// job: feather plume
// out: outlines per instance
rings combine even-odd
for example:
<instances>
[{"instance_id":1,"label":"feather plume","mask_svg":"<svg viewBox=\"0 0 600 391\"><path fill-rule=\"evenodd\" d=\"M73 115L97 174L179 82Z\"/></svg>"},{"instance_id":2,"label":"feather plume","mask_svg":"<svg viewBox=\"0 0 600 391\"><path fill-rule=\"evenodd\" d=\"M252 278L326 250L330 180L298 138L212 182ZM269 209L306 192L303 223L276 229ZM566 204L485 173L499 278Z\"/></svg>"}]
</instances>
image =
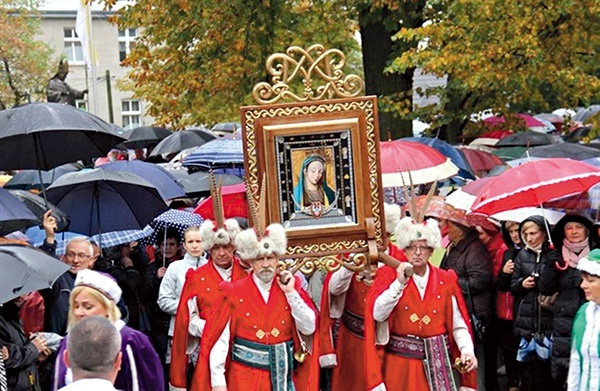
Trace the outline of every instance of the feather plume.
<instances>
[{"instance_id":1,"label":"feather plume","mask_svg":"<svg viewBox=\"0 0 600 391\"><path fill-rule=\"evenodd\" d=\"M246 196L248 205L249 215L251 223L251 226L253 226L258 234L262 237L263 231L259 228L260 222L259 217L258 206L253 193L250 184L246 179Z\"/></svg>"},{"instance_id":2,"label":"feather plume","mask_svg":"<svg viewBox=\"0 0 600 391\"><path fill-rule=\"evenodd\" d=\"M222 200L222 182L217 183L216 177L212 169L209 173L209 181L210 191L212 202L215 220L217 228L224 228L224 210Z\"/></svg>"},{"instance_id":3,"label":"feather plume","mask_svg":"<svg viewBox=\"0 0 600 391\"><path fill-rule=\"evenodd\" d=\"M434 182L430 188L427 194L423 205L421 209L417 218L418 223L419 222L424 221L425 217L427 213L427 209L429 205L431 200L434 195L437 188L437 182Z\"/></svg>"}]
</instances>

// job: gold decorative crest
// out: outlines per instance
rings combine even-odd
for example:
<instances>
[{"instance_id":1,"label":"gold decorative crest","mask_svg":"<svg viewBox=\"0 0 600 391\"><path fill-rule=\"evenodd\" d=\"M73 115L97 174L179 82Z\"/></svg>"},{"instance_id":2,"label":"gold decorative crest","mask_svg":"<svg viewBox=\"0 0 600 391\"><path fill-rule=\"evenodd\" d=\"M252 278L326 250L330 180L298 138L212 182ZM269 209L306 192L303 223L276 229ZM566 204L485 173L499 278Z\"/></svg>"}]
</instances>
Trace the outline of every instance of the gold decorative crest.
<instances>
[{"instance_id":1,"label":"gold decorative crest","mask_svg":"<svg viewBox=\"0 0 600 391\"><path fill-rule=\"evenodd\" d=\"M257 104L271 104L289 101L303 102L339 98L348 98L361 96L365 88L364 82L359 76L352 74L344 75L343 69L346 64L346 57L339 49L326 50L321 44L315 44L306 49L296 46L289 47L285 53L276 53L267 58L266 69L271 76L271 84L264 82L257 83L253 88L252 95Z\"/></svg>"}]
</instances>

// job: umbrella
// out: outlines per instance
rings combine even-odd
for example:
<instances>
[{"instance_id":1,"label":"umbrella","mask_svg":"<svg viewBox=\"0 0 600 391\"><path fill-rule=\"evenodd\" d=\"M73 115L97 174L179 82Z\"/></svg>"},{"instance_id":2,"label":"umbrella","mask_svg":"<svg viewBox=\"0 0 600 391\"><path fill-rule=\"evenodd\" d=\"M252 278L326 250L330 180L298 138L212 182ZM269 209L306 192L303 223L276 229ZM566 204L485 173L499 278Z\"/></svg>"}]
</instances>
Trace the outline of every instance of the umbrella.
<instances>
[{"instance_id":1,"label":"umbrella","mask_svg":"<svg viewBox=\"0 0 600 391\"><path fill-rule=\"evenodd\" d=\"M233 167L236 165L242 166L244 162L243 146L241 138L232 136L227 136L211 141L199 147L183 159L183 166L190 167L200 167L205 169Z\"/></svg>"},{"instance_id":2,"label":"umbrella","mask_svg":"<svg viewBox=\"0 0 600 391\"><path fill-rule=\"evenodd\" d=\"M126 172L132 173L137 175L144 179L154 186L163 199L165 200L177 198L185 196L185 193L183 189L177 182L170 172L160 166L152 163L135 160L129 161L114 161L100 166L100 169L106 170Z\"/></svg>"},{"instance_id":3,"label":"umbrella","mask_svg":"<svg viewBox=\"0 0 600 391\"><path fill-rule=\"evenodd\" d=\"M497 142L501 139L514 133L513 131L505 130L492 130L494 131L489 131L482 134L473 140L468 146L487 146L491 147L495 146Z\"/></svg>"},{"instance_id":4,"label":"umbrella","mask_svg":"<svg viewBox=\"0 0 600 391\"><path fill-rule=\"evenodd\" d=\"M584 127L579 127L571 131L567 134L563 136L563 141L570 143L578 143L585 138L588 137L589 133L591 132L592 126L582 126Z\"/></svg>"},{"instance_id":5,"label":"umbrella","mask_svg":"<svg viewBox=\"0 0 600 391\"><path fill-rule=\"evenodd\" d=\"M70 216L71 220L70 230L90 236L103 232L118 231L130 229L141 229L151 221L156 216L168 209L158 192L152 184L133 173L99 169L95 169L90 171L65 174L48 188L48 199Z\"/></svg>"},{"instance_id":6,"label":"umbrella","mask_svg":"<svg viewBox=\"0 0 600 391\"><path fill-rule=\"evenodd\" d=\"M451 205L457 209L465 210L469 210L473 204L479 192L484 185L490 181L494 177L484 177L470 182L465 185L459 189L449 194L446 198L446 202Z\"/></svg>"},{"instance_id":7,"label":"umbrella","mask_svg":"<svg viewBox=\"0 0 600 391\"><path fill-rule=\"evenodd\" d=\"M0 236L4 236L14 231L21 230L39 223L38 219L32 212L7 190L0 188Z\"/></svg>"},{"instance_id":8,"label":"umbrella","mask_svg":"<svg viewBox=\"0 0 600 391\"><path fill-rule=\"evenodd\" d=\"M380 163L382 174L382 179L383 187L398 187L412 183L416 185L421 184L429 183L448 178L458 173L458 167L452 163L450 159L443 155L435 149L427 145L408 141L398 140L393 141L380 142Z\"/></svg>"},{"instance_id":9,"label":"umbrella","mask_svg":"<svg viewBox=\"0 0 600 391\"><path fill-rule=\"evenodd\" d=\"M496 177L491 177L489 181L480 191L472 207L473 212L490 215L504 211L523 207L538 206L547 201L584 192L600 181L600 169L575 160L560 158L543 159L526 163L511 169Z\"/></svg>"},{"instance_id":10,"label":"umbrella","mask_svg":"<svg viewBox=\"0 0 600 391\"><path fill-rule=\"evenodd\" d=\"M55 103L31 103L0 112L0 169L34 169L49 170L63 164L94 157L104 156L116 145L126 140L117 134L114 127L92 114L68 105Z\"/></svg>"},{"instance_id":11,"label":"umbrella","mask_svg":"<svg viewBox=\"0 0 600 391\"><path fill-rule=\"evenodd\" d=\"M188 197L198 197L208 195L210 191L209 180L209 173L205 171L198 171L190 174L186 169L179 169L177 170L168 171L173 175L184 190ZM243 182L243 179L238 176L229 174L215 174L216 180L224 186L239 184Z\"/></svg>"},{"instance_id":12,"label":"umbrella","mask_svg":"<svg viewBox=\"0 0 600 391\"><path fill-rule=\"evenodd\" d=\"M172 134L172 132L164 127L148 126L141 126L133 129L124 135L128 140L123 144L130 149L141 149L149 146L158 144L162 140Z\"/></svg>"},{"instance_id":13,"label":"umbrella","mask_svg":"<svg viewBox=\"0 0 600 391\"><path fill-rule=\"evenodd\" d=\"M70 222L69 216L51 203L47 202L40 196L24 190L8 190L15 197L29 210L35 215L39 223L43 222L44 215L48 210L52 210L52 215L56 220L57 227L55 231L60 232L68 229Z\"/></svg>"},{"instance_id":14,"label":"umbrella","mask_svg":"<svg viewBox=\"0 0 600 391\"><path fill-rule=\"evenodd\" d=\"M516 121L520 125L527 128L538 127L543 127L546 125L544 123L530 115L521 113L516 114L516 118L509 119L509 121ZM486 125L495 128L501 128L502 125L506 123L506 118L503 116L490 116L492 117L485 118L482 122Z\"/></svg>"},{"instance_id":15,"label":"umbrella","mask_svg":"<svg viewBox=\"0 0 600 391\"><path fill-rule=\"evenodd\" d=\"M434 196L428 197L428 195L420 195L415 198L414 205L417 210L420 211L422 210L425 202L425 200L429 198L429 202L425 211L424 216L437 218L442 219L448 219L452 213L454 209L446 202L444 197L440 196ZM410 215L409 202L402 207L403 215Z\"/></svg>"},{"instance_id":16,"label":"umbrella","mask_svg":"<svg viewBox=\"0 0 600 391\"><path fill-rule=\"evenodd\" d=\"M0 273L0 303L5 303L19 296L35 291L51 287L58 278L71 267L42 251L31 247L18 245L0 245L0 263L2 270Z\"/></svg>"},{"instance_id":17,"label":"umbrella","mask_svg":"<svg viewBox=\"0 0 600 391\"><path fill-rule=\"evenodd\" d=\"M69 172L74 172L80 170L82 167L78 164L68 163L47 171L29 170L23 170L13 175L13 176L3 187L7 189L34 190L40 191L47 187L59 177ZM40 184L40 172L42 181Z\"/></svg>"},{"instance_id":18,"label":"umbrella","mask_svg":"<svg viewBox=\"0 0 600 391\"><path fill-rule=\"evenodd\" d=\"M501 159L491 153L480 150L464 147L460 147L459 150L463 153L471 168L477 173L483 171L489 171L496 166L504 164Z\"/></svg>"},{"instance_id":19,"label":"umbrella","mask_svg":"<svg viewBox=\"0 0 600 391\"><path fill-rule=\"evenodd\" d=\"M508 136L498 141L495 146L498 147L507 147L522 146L529 147L552 144L556 142L552 136L547 134L531 131L527 131L523 132L519 132Z\"/></svg>"},{"instance_id":20,"label":"umbrella","mask_svg":"<svg viewBox=\"0 0 600 391\"><path fill-rule=\"evenodd\" d=\"M90 237L90 240L96 243L102 243L102 247L111 247L140 240L145 237L149 234L149 230L125 230L121 231L104 232Z\"/></svg>"},{"instance_id":21,"label":"umbrella","mask_svg":"<svg viewBox=\"0 0 600 391\"><path fill-rule=\"evenodd\" d=\"M505 162L519 158L527 149L526 147L522 146L518 146L514 147L510 147L500 148L491 152Z\"/></svg>"},{"instance_id":22,"label":"umbrella","mask_svg":"<svg viewBox=\"0 0 600 391\"><path fill-rule=\"evenodd\" d=\"M506 211L494 214L492 217L500 221L514 221L520 223L527 218L536 215L541 215L546 218L546 219L550 225L555 225L566 213L562 211L553 210L548 208L524 207L525 208L520 208Z\"/></svg>"},{"instance_id":23,"label":"umbrella","mask_svg":"<svg viewBox=\"0 0 600 391\"><path fill-rule=\"evenodd\" d=\"M418 142L430 146L434 148L445 156L451 159L451 160L459 169L457 176L467 179L475 179L475 174L472 167L469 164L468 160L462 152L456 147L444 141L437 138L425 137L408 137L401 140L407 141Z\"/></svg>"},{"instance_id":24,"label":"umbrella","mask_svg":"<svg viewBox=\"0 0 600 391\"><path fill-rule=\"evenodd\" d=\"M156 244L158 241L158 235L163 231L166 235L166 230L170 228L175 229L179 232L180 237L183 238L186 229L191 226L199 226L203 223L203 218L197 214L184 210L170 209L155 217L149 224L149 226L144 229L149 234L143 241L150 244Z\"/></svg>"},{"instance_id":25,"label":"umbrella","mask_svg":"<svg viewBox=\"0 0 600 391\"><path fill-rule=\"evenodd\" d=\"M211 129L211 131L221 136L222 136L234 133L240 129L241 129L241 124L237 122L221 122L223 123L218 123L214 125Z\"/></svg>"},{"instance_id":26,"label":"umbrella","mask_svg":"<svg viewBox=\"0 0 600 391\"><path fill-rule=\"evenodd\" d=\"M243 182L238 184L227 186L222 186L222 199L223 211L225 218L240 217L247 217L248 213L247 209L246 192L245 184ZM214 213L211 196L200 202L193 212L207 219L214 219Z\"/></svg>"},{"instance_id":27,"label":"umbrella","mask_svg":"<svg viewBox=\"0 0 600 391\"><path fill-rule=\"evenodd\" d=\"M531 157L546 158L569 158L575 160L583 160L600 157L600 150L598 149L580 144L572 143L561 143L559 144L553 144L531 148L524 153L522 157L525 158L529 156Z\"/></svg>"},{"instance_id":28,"label":"umbrella","mask_svg":"<svg viewBox=\"0 0 600 391\"><path fill-rule=\"evenodd\" d=\"M67 243L72 239L76 237L80 238L86 236L79 233L72 232L66 231L55 233L56 252L55 250L55 255L64 255ZM27 241L34 247L40 247L44 242L46 238L46 234L43 228L38 226L34 226L26 230L25 233L28 239Z\"/></svg>"},{"instance_id":29,"label":"umbrella","mask_svg":"<svg viewBox=\"0 0 600 391\"><path fill-rule=\"evenodd\" d=\"M580 109L573 117L573 121L577 121L583 123L585 122L593 116L600 112L600 105L592 105L592 106L585 108Z\"/></svg>"},{"instance_id":30,"label":"umbrella","mask_svg":"<svg viewBox=\"0 0 600 391\"><path fill-rule=\"evenodd\" d=\"M508 161L506 164L509 167L514 167L519 166L525 163L537 160L544 159L539 157L525 156L527 157L524 157Z\"/></svg>"},{"instance_id":31,"label":"umbrella","mask_svg":"<svg viewBox=\"0 0 600 391\"><path fill-rule=\"evenodd\" d=\"M201 135L200 130L190 131L183 131L178 131L174 132L169 136L160 141L152 151L150 156L154 156L164 154L176 153L188 148L200 146L216 138L216 136L210 132L206 131Z\"/></svg>"}]
</instances>

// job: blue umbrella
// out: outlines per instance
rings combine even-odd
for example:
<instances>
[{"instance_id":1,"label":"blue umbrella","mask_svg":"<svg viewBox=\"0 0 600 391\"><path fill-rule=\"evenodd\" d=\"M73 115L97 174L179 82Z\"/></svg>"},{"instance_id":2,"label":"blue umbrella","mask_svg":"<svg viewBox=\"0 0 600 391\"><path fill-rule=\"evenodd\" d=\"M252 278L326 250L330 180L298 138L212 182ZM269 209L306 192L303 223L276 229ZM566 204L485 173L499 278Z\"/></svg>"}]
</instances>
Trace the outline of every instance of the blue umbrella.
<instances>
[{"instance_id":1,"label":"blue umbrella","mask_svg":"<svg viewBox=\"0 0 600 391\"><path fill-rule=\"evenodd\" d=\"M115 161L100 166L99 169L125 172L129 172L137 175L154 185L161 196L164 200L177 198L185 196L185 192L182 187L178 184L175 178L164 168L155 164L132 159L131 161Z\"/></svg>"},{"instance_id":2,"label":"blue umbrella","mask_svg":"<svg viewBox=\"0 0 600 391\"><path fill-rule=\"evenodd\" d=\"M60 232L55 234L56 251L56 255L63 255L65 252L66 244L72 239L76 237L87 237L79 233L71 232L67 231L65 232ZM35 227L31 227L25 231L25 235L29 238L28 241L32 246L36 247L40 247L43 243L46 238L46 234L43 228L37 226L33 226Z\"/></svg>"},{"instance_id":3,"label":"blue umbrella","mask_svg":"<svg viewBox=\"0 0 600 391\"><path fill-rule=\"evenodd\" d=\"M95 235L89 239L97 243L102 243L102 247L111 247L140 240L148 235L148 231L144 230L125 230L121 231L117 231L107 232Z\"/></svg>"},{"instance_id":4,"label":"blue umbrella","mask_svg":"<svg viewBox=\"0 0 600 391\"><path fill-rule=\"evenodd\" d=\"M454 146L444 141L437 138L425 137L409 137L401 139L403 140L417 142L430 146L437 150L445 156L451 159L451 161L460 169L457 175L466 179L476 179L474 173L463 153Z\"/></svg>"},{"instance_id":5,"label":"blue umbrella","mask_svg":"<svg viewBox=\"0 0 600 391\"><path fill-rule=\"evenodd\" d=\"M14 196L7 190L0 188L0 236L3 236L12 232L23 229L38 224L39 220L19 199Z\"/></svg>"},{"instance_id":6,"label":"blue umbrella","mask_svg":"<svg viewBox=\"0 0 600 391\"><path fill-rule=\"evenodd\" d=\"M208 142L196 149L183 160L183 166L188 167L198 167L206 169L217 168L229 168L237 166L243 166L244 161L243 146L241 138L226 136Z\"/></svg>"},{"instance_id":7,"label":"blue umbrella","mask_svg":"<svg viewBox=\"0 0 600 391\"><path fill-rule=\"evenodd\" d=\"M61 176L67 173L77 171L81 169L81 166L72 163L68 163L47 171L27 170L23 170L15 174L3 187L6 189L31 190L33 189L41 191L52 183ZM41 175L41 184L40 181L40 173Z\"/></svg>"},{"instance_id":8,"label":"blue umbrella","mask_svg":"<svg viewBox=\"0 0 600 391\"><path fill-rule=\"evenodd\" d=\"M97 169L89 171L65 174L47 189L48 199L60 209L69 215L71 219L70 230L90 236L103 232L119 231L130 229L141 229L155 217L168 209L165 203L154 186L136 174L126 172Z\"/></svg>"}]
</instances>

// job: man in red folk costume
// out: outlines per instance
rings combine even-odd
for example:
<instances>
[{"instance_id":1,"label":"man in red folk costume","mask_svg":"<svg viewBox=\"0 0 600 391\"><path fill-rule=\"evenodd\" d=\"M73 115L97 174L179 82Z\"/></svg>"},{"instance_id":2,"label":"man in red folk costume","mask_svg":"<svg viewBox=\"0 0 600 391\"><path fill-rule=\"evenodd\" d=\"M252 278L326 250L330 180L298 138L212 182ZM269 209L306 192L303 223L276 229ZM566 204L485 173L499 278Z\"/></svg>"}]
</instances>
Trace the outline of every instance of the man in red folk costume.
<instances>
[{"instance_id":1,"label":"man in red folk costume","mask_svg":"<svg viewBox=\"0 0 600 391\"><path fill-rule=\"evenodd\" d=\"M170 371L170 390L175 391L183 391L188 389L188 374L190 361L195 364L206 321L212 312L214 303L220 298L219 284L224 281L236 281L246 277L247 273L235 256L234 238L242 231L236 219L225 220L222 211L220 190L211 178L211 191L215 220L205 220L199 229L202 246L209 254L209 262L200 268L188 271L176 315Z\"/></svg>"},{"instance_id":2,"label":"man in red folk costume","mask_svg":"<svg viewBox=\"0 0 600 391\"><path fill-rule=\"evenodd\" d=\"M214 305L219 308L209 320L206 326L198 366L194 376L192 391L203 390L195 385L205 385L208 378L213 391L253 390L258 391L282 390L297 391L318 391L319 371L317 358L313 351L318 351L317 338L313 338L318 322L317 312L307 293L302 289L300 279L285 271L277 275L279 260L286 252L287 240L284 228L278 224L270 224L264 232L258 227L243 231L234 239L240 258L251 263L252 273L240 281L220 284L223 293L222 302Z\"/></svg>"},{"instance_id":3,"label":"man in red folk costume","mask_svg":"<svg viewBox=\"0 0 600 391\"><path fill-rule=\"evenodd\" d=\"M467 310L455 274L451 271L444 271L430 264L429 260L434 248L440 246L441 236L437 221L430 219L424 221L414 215L400 220L395 229L396 244L405 252L408 262L401 262L396 269L386 266L379 269L374 283L367 298L367 309L365 315L365 358L367 382L367 390L435 391L440 390L476 390L476 375L474 370L477 366ZM460 372L460 386L456 385L453 374L453 364Z\"/></svg>"},{"instance_id":4,"label":"man in red folk costume","mask_svg":"<svg viewBox=\"0 0 600 391\"><path fill-rule=\"evenodd\" d=\"M320 352L319 362L321 367L328 368L333 367L331 391L362 391L366 389L364 356L364 318L366 297L373 283L373 278L378 266L375 262L362 271L356 272L343 267L333 273L329 273L325 280L321 302L320 341ZM400 206L392 204L384 204L384 208L387 234L391 235L400 218ZM390 242L387 253L394 258L406 261L404 253ZM333 341L334 330L339 324L337 340Z\"/></svg>"}]
</instances>

